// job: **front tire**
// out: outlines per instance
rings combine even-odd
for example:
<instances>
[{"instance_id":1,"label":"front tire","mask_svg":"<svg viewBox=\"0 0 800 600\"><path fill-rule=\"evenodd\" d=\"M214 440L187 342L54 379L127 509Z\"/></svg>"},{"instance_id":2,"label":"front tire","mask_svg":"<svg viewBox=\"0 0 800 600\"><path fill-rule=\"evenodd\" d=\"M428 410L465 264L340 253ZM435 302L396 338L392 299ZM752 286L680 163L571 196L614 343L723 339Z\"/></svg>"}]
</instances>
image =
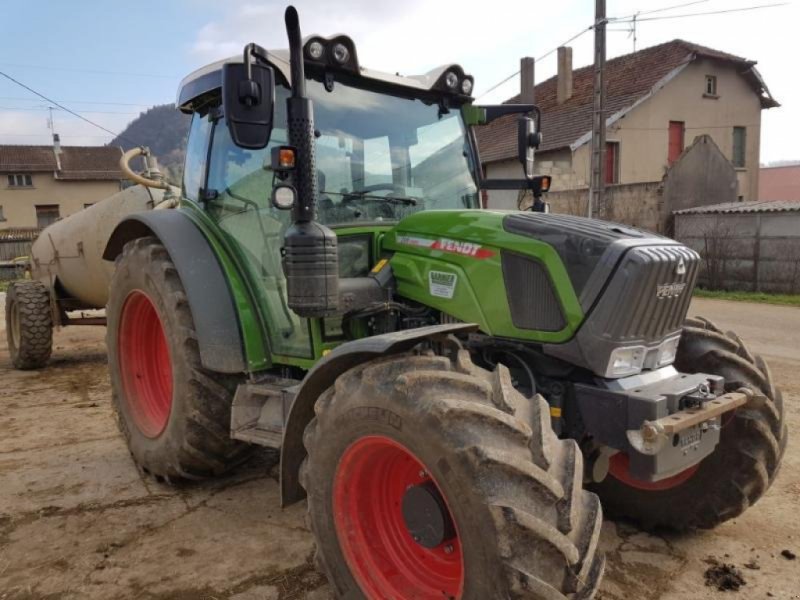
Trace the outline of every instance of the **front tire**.
<instances>
[{"instance_id":1,"label":"front tire","mask_svg":"<svg viewBox=\"0 0 800 600\"><path fill-rule=\"evenodd\" d=\"M253 447L231 439L229 433L232 398L236 383L235 378L205 371L201 365L196 333L186 294L176 269L163 245L156 238L148 237L128 242L118 260L112 280L107 308L107 344L113 403L120 429L126 439L133 459L144 472L164 481L179 479L200 479L220 475L247 459Z\"/></svg>"},{"instance_id":2,"label":"front tire","mask_svg":"<svg viewBox=\"0 0 800 600\"><path fill-rule=\"evenodd\" d=\"M5 306L6 332L9 351L14 367L21 370L39 369L45 366L49 360L52 352L53 323L50 302L49 289L40 281L21 281L12 283L8 289Z\"/></svg>"},{"instance_id":3,"label":"front tire","mask_svg":"<svg viewBox=\"0 0 800 600\"><path fill-rule=\"evenodd\" d=\"M598 497L582 490L582 456L574 440L558 440L550 427L547 403L539 396L529 401L513 389L507 369L501 366L492 373L476 367L463 350L454 361L437 355L401 355L375 360L347 371L319 399L304 438L309 454L301 469L301 481L308 494L309 521L317 543L317 565L329 578L338 598L365 598L486 600L492 598L540 599L593 597L602 575L605 559L596 551L603 517ZM416 525L406 519L420 517L424 523ZM421 495L428 500L415 505Z\"/></svg>"},{"instance_id":4,"label":"front tire","mask_svg":"<svg viewBox=\"0 0 800 600\"><path fill-rule=\"evenodd\" d=\"M612 517L631 519L647 529L663 527L679 530L712 528L741 514L764 494L775 479L787 442L787 430L783 417L783 401L781 391L774 385L770 371L762 358L752 354L735 334L723 332L706 319L689 319L685 323L675 365L680 372L717 374L725 377L725 392L731 392L745 386L767 397L765 402L754 400L723 417L720 443L713 453L696 466L666 481L649 484L633 480L622 473L608 475L605 480L592 488L600 497L607 514ZM616 455L612 459L625 459L624 455Z\"/></svg>"}]
</instances>

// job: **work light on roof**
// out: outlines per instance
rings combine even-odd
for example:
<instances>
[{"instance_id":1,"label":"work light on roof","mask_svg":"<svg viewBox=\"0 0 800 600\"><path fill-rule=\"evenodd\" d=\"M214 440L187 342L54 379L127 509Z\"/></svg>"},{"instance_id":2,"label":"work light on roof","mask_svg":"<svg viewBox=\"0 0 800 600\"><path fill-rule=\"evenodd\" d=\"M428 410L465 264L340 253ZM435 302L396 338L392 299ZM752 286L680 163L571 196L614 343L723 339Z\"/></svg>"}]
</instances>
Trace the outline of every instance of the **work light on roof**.
<instances>
[{"instance_id":1,"label":"work light on roof","mask_svg":"<svg viewBox=\"0 0 800 600\"><path fill-rule=\"evenodd\" d=\"M319 41L314 40L308 46L307 50L309 55L311 59L317 60L321 59L324 53L324 45Z\"/></svg>"},{"instance_id":2,"label":"work light on roof","mask_svg":"<svg viewBox=\"0 0 800 600\"><path fill-rule=\"evenodd\" d=\"M453 90L457 88L458 84L458 77L455 72L449 71L445 77L445 83L447 87Z\"/></svg>"},{"instance_id":3,"label":"work light on roof","mask_svg":"<svg viewBox=\"0 0 800 600\"><path fill-rule=\"evenodd\" d=\"M468 96L471 94L473 87L473 83L471 79L466 78L462 81L461 86L461 90L463 94Z\"/></svg>"},{"instance_id":4,"label":"work light on roof","mask_svg":"<svg viewBox=\"0 0 800 600\"><path fill-rule=\"evenodd\" d=\"M342 64L346 63L350 57L350 53L348 49L344 44L340 43L336 43L332 49L333 58L337 63Z\"/></svg>"}]
</instances>

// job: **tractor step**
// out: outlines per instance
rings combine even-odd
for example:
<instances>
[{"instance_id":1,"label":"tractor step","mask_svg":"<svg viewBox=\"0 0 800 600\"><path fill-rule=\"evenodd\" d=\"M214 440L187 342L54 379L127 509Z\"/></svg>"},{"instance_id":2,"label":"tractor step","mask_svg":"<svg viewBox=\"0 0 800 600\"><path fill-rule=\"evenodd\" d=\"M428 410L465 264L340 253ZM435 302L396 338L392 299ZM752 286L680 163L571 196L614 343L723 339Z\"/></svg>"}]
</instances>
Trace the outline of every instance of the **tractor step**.
<instances>
[{"instance_id":1,"label":"tractor step","mask_svg":"<svg viewBox=\"0 0 800 600\"><path fill-rule=\"evenodd\" d=\"M267 447L279 449L282 443L284 424L296 392L296 387L300 381L275 377L253 383L245 383L238 386L233 400L231 418L231 438Z\"/></svg>"}]
</instances>

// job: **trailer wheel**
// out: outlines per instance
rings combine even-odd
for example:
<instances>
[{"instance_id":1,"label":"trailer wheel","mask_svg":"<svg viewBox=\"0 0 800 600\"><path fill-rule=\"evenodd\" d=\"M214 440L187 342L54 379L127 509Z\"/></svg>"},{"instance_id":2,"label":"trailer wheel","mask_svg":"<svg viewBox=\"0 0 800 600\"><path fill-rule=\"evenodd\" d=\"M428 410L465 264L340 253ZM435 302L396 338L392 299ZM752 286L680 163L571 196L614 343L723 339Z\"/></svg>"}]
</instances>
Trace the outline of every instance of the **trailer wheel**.
<instances>
[{"instance_id":1,"label":"trailer wheel","mask_svg":"<svg viewBox=\"0 0 800 600\"><path fill-rule=\"evenodd\" d=\"M582 490L582 456L574 440L558 440L550 427L548 406L540 395L529 401L513 389L507 368L501 366L492 373L476 367L462 350L456 362L442 356L408 354L375 360L347 371L317 401L315 416L303 436L309 454L300 471L301 481L308 494L309 521L317 543L316 565L327 575L338 597L416 599L426 600L508 598L526 599L591 598L600 582L605 562L597 548L603 516L597 496Z\"/></svg>"},{"instance_id":2,"label":"trailer wheel","mask_svg":"<svg viewBox=\"0 0 800 600\"><path fill-rule=\"evenodd\" d=\"M229 433L232 398L237 381L231 377L205 371L201 365L193 319L185 292L176 269L163 245L153 236L128 242L118 260L112 280L107 308L107 343L113 402L120 429L125 437L134 461L146 473L166 482L176 479L199 479L222 474L247 459L252 447L231 439Z\"/></svg>"},{"instance_id":3,"label":"trailer wheel","mask_svg":"<svg viewBox=\"0 0 800 600\"><path fill-rule=\"evenodd\" d=\"M764 494L775 479L787 442L787 429L783 419L783 402L781 392L774 384L768 367L760 356L752 354L736 334L723 332L706 319L688 319L685 324L675 365L679 371L688 373L701 372L723 375L727 392L748 386L766 396L766 402L753 401L723 418L720 443L713 453L695 466L669 479L652 484L631 478L627 469L627 456L620 454L613 456L609 477L592 488L598 493L608 516L632 519L647 529L666 527L679 530L714 527L741 514Z\"/></svg>"},{"instance_id":4,"label":"trailer wheel","mask_svg":"<svg viewBox=\"0 0 800 600\"><path fill-rule=\"evenodd\" d=\"M51 311L49 289L39 281L22 281L12 283L7 292L5 308L7 341L12 363L15 368L23 370L38 369L46 365L52 353L52 338L53 324Z\"/></svg>"}]
</instances>

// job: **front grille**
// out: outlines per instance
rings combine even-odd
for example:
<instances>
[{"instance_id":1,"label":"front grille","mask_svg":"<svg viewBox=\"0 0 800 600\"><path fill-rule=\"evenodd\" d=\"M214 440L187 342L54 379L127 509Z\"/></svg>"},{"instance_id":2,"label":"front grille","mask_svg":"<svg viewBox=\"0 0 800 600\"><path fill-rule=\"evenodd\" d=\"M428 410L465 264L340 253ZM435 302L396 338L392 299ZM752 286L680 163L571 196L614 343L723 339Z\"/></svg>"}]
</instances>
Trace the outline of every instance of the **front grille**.
<instances>
[{"instance_id":1,"label":"front grille","mask_svg":"<svg viewBox=\"0 0 800 600\"><path fill-rule=\"evenodd\" d=\"M504 250L501 256L504 282L513 324L519 329L546 331L560 331L566 324L558 297L545 267L536 260Z\"/></svg>"},{"instance_id":2,"label":"front grille","mask_svg":"<svg viewBox=\"0 0 800 600\"><path fill-rule=\"evenodd\" d=\"M652 342L659 341L669 334L679 331L687 313L699 267L699 255L690 248L675 246L647 246L634 248L628 251L601 297L592 317L594 331L602 331L603 338L621 342ZM678 268L682 261L683 269Z\"/></svg>"}]
</instances>

